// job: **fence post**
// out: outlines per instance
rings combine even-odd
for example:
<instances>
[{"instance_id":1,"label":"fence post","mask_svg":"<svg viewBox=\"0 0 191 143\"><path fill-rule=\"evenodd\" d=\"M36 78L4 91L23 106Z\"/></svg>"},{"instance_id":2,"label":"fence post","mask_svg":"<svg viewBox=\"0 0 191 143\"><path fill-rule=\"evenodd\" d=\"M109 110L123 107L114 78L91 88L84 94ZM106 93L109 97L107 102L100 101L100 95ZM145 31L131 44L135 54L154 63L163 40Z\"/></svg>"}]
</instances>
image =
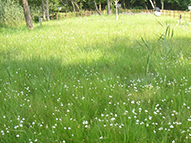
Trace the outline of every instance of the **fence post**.
<instances>
[{"instance_id":1,"label":"fence post","mask_svg":"<svg viewBox=\"0 0 191 143\"><path fill-rule=\"evenodd\" d=\"M173 11L173 16L175 19L175 11Z\"/></svg>"},{"instance_id":2,"label":"fence post","mask_svg":"<svg viewBox=\"0 0 191 143\"><path fill-rule=\"evenodd\" d=\"M176 15L177 11L176 10L175 14L175 18L177 14Z\"/></svg>"}]
</instances>

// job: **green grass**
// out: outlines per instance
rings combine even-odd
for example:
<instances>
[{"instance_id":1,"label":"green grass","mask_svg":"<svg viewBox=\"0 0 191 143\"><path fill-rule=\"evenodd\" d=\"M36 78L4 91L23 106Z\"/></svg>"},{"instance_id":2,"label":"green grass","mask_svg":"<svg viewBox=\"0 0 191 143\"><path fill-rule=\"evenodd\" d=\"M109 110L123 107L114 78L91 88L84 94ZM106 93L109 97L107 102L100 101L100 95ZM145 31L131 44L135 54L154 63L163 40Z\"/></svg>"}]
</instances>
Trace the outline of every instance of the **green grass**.
<instances>
[{"instance_id":1,"label":"green grass","mask_svg":"<svg viewBox=\"0 0 191 143\"><path fill-rule=\"evenodd\" d=\"M36 24L34 29L30 31L26 30L24 26L19 28L9 29L2 28L0 35L0 130L0 142L6 143L23 142L88 142L124 143L141 142L139 143L149 142L156 143L185 142L189 143L191 139L191 43L191 24L186 22L179 25L176 19L168 17L156 17L153 15L119 15L119 20L115 21L115 16L95 16L80 18L73 18L60 21L43 22L42 26ZM174 42L175 46L165 61L164 50L164 46L158 39L158 35L165 33L165 28L159 25L159 20L164 26L167 22L174 30L173 41L167 40L167 42ZM145 74L147 62L147 56L148 50L140 46L137 41L141 42L141 37L146 38L151 49L148 73Z\"/></svg>"}]
</instances>

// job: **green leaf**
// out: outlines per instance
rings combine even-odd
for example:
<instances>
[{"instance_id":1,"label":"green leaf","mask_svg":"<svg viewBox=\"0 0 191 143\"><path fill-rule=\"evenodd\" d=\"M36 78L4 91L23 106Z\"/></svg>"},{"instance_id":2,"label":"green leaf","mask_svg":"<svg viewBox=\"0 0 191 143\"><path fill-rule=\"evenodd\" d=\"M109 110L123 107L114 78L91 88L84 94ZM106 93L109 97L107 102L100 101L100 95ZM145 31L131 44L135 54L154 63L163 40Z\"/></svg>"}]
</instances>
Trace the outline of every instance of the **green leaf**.
<instances>
[{"instance_id":1,"label":"green leaf","mask_svg":"<svg viewBox=\"0 0 191 143\"><path fill-rule=\"evenodd\" d=\"M163 24L159 21L157 22L164 28Z\"/></svg>"},{"instance_id":2,"label":"green leaf","mask_svg":"<svg viewBox=\"0 0 191 143\"><path fill-rule=\"evenodd\" d=\"M173 38L174 32L174 30L172 28L171 38Z\"/></svg>"}]
</instances>

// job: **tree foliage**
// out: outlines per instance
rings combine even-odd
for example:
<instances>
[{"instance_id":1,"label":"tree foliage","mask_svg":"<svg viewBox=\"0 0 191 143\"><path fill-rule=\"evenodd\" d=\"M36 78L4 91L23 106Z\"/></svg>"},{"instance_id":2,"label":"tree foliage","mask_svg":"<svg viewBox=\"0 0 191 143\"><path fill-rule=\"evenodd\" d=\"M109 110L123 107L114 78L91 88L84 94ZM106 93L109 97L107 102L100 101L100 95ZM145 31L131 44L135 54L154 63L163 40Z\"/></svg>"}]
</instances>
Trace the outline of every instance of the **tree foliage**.
<instances>
[{"instance_id":1,"label":"tree foliage","mask_svg":"<svg viewBox=\"0 0 191 143\"><path fill-rule=\"evenodd\" d=\"M176 9L185 10L189 7L188 6L191 2L191 0L164 0L164 2L165 2L170 5L166 5L168 6L168 9Z\"/></svg>"},{"instance_id":2,"label":"tree foliage","mask_svg":"<svg viewBox=\"0 0 191 143\"><path fill-rule=\"evenodd\" d=\"M12 27L19 26L22 22L23 24L24 19L24 15L23 10L20 4L16 2L9 0L4 1L0 0L0 24L1 26Z\"/></svg>"},{"instance_id":3,"label":"tree foliage","mask_svg":"<svg viewBox=\"0 0 191 143\"><path fill-rule=\"evenodd\" d=\"M31 16L33 19L35 15L39 16L43 15L43 19L46 20L45 13L45 9L47 4L49 9L46 13L46 16L49 11L52 16L55 12L59 12L58 11L57 7L62 7L62 12L76 11L87 10L96 10L101 15L100 10L105 10L106 8L108 14L110 14L110 10L114 10L115 8L115 0L47 0L28 0L29 7L30 7ZM124 9L128 8L135 9L152 9L156 6L160 8L175 10L187 10L189 5L191 4L191 0L119 0L119 1ZM23 8L22 1L20 0L0 0L0 25L9 26L16 26L23 22L24 20L24 16L22 6ZM48 15L47 20L49 17Z\"/></svg>"}]
</instances>

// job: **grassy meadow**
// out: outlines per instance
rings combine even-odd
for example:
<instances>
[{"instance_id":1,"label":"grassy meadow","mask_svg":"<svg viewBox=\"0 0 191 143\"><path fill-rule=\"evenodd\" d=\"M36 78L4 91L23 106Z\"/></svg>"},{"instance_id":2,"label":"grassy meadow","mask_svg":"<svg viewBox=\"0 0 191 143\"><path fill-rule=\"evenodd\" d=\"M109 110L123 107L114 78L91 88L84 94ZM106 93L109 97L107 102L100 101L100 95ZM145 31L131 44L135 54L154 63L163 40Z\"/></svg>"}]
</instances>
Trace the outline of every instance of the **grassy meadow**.
<instances>
[{"instance_id":1,"label":"grassy meadow","mask_svg":"<svg viewBox=\"0 0 191 143\"><path fill-rule=\"evenodd\" d=\"M83 142L92 143L102 142L107 143L161 143L191 143L191 27L191 23L187 21L182 21L180 26L178 20L168 17L155 17L154 15L142 14L135 15L119 15L119 19L117 22L114 15L108 16L93 16L87 17L66 19L62 21L55 21L45 22L41 25L35 24L33 30L27 30L25 25L18 28L0 28L0 35L0 138L0 143L32 143L36 142L49 143L55 142L62 143L68 143L70 142L79 143ZM172 28L174 33L171 39ZM164 36L159 40L161 33ZM164 27L159 24L160 22Z\"/></svg>"}]
</instances>

